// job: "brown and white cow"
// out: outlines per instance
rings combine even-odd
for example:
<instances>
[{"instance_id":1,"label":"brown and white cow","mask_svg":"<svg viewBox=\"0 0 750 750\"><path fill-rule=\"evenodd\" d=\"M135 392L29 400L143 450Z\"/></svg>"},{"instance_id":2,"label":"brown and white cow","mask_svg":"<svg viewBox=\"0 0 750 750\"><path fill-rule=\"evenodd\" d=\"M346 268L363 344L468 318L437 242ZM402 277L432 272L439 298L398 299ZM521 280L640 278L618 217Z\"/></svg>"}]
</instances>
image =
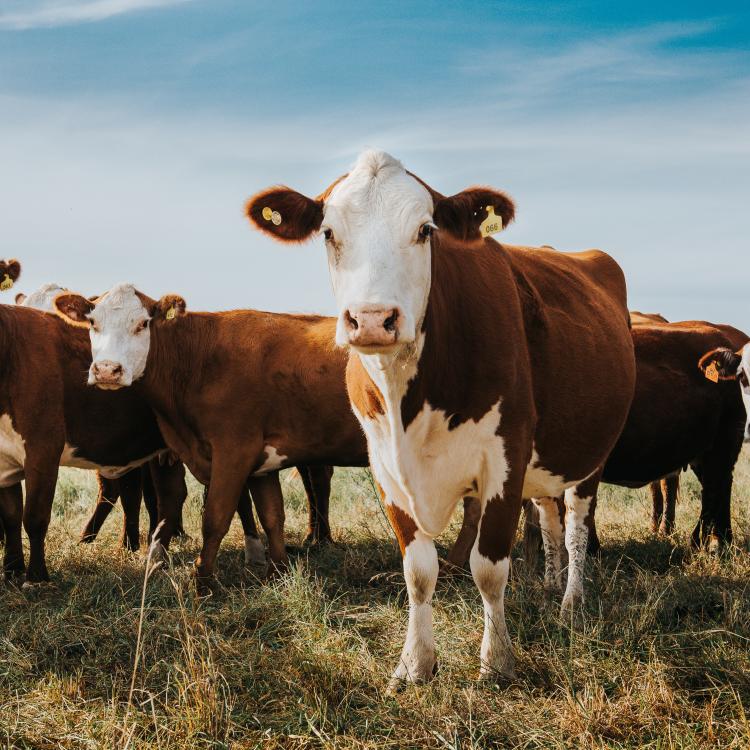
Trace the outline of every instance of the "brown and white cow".
<instances>
[{"instance_id":1,"label":"brown and white cow","mask_svg":"<svg viewBox=\"0 0 750 750\"><path fill-rule=\"evenodd\" d=\"M21 518L29 538L30 554L26 578L31 583L49 580L44 553L44 542L49 522L59 464L99 470L105 477L116 478L164 451L165 446L152 412L135 394L94 392L86 386L86 375L91 361L90 345L86 331L73 329L56 315L17 305L0 305L0 348L4 355L0 363L0 510L6 533L5 572L8 577L24 574L25 566L21 540ZM172 471L161 479L156 488L159 498L174 498L166 505L179 509L182 499L174 499L180 490ZM176 519L167 514L163 541L168 541L176 527ZM20 481L26 479L26 503L21 502ZM183 492L185 479L177 476Z\"/></svg>"},{"instance_id":2,"label":"brown and white cow","mask_svg":"<svg viewBox=\"0 0 750 750\"><path fill-rule=\"evenodd\" d=\"M97 472L98 493L94 511L82 531L81 541L89 543L94 541L103 523L119 498L123 509L123 521L122 544L126 549L137 550L140 545L140 509L142 497L149 515L149 539L158 526L158 501L151 472L161 472L162 458L154 458L148 463L133 469L118 477L107 477ZM47 283L28 294L18 293L15 297L15 304L54 313L53 301L55 297L68 290L56 283ZM184 472L168 467L162 481L157 481L163 492L165 485L174 488L176 495L163 498L165 502L180 502L185 499ZM21 496L20 486L13 491ZM181 520L177 528L181 532ZM175 473L182 476L171 476Z\"/></svg>"},{"instance_id":3,"label":"brown and white cow","mask_svg":"<svg viewBox=\"0 0 750 750\"><path fill-rule=\"evenodd\" d=\"M750 443L750 347L745 336L745 341L738 347L736 340L727 347L720 347L705 354L701 359L699 366L705 376L718 384L727 381L738 381L745 410L745 424L743 432L743 439L745 443ZM717 377L710 375L710 368L713 363Z\"/></svg>"},{"instance_id":4,"label":"brown and white cow","mask_svg":"<svg viewBox=\"0 0 750 750\"><path fill-rule=\"evenodd\" d=\"M669 323L656 321L649 324L641 322L632 328L637 372L635 393L625 426L603 468L602 481L621 486L635 488L660 482L674 482L683 468L692 467L702 486L700 516L692 534L692 544L716 548L732 540L730 511L733 470L741 447L745 413L737 384L734 379L740 358L732 351L749 340L747 335L733 327L700 321ZM562 498L540 498L534 500L545 550L545 585L554 590L561 586L562 550L565 522L562 513ZM474 534L462 528L454 549L454 559L459 564L467 558ZM587 519L591 552L599 547L594 518L595 500ZM727 373L727 382L720 380L715 384L703 372L715 361L721 374ZM526 526L526 550L534 551L536 538L533 520ZM676 495L674 484L666 492Z\"/></svg>"},{"instance_id":5,"label":"brown and white cow","mask_svg":"<svg viewBox=\"0 0 750 750\"><path fill-rule=\"evenodd\" d=\"M600 470L623 425L632 398L635 374L624 278L620 267L603 252L566 253L501 245L481 233L509 224L515 209L507 195L490 188L471 188L447 198L407 171L389 154L369 151L360 157L353 169L314 200L285 187L268 189L249 200L246 211L255 225L278 240L299 243L321 230L325 238L330 272L339 309L335 342L351 351L346 377L350 400L367 436L371 465L401 545L410 604L408 633L393 680L428 680L436 668L431 601L439 568L433 538L444 530L461 496L473 496L481 502L479 533L471 555L472 574L484 601L485 621L480 676L512 675L514 658L505 623L504 596L522 498L565 494L569 518L567 544L572 559L585 556L586 530L584 523ZM566 610L582 596L582 580L570 576L563 605Z\"/></svg>"},{"instance_id":6,"label":"brown and white cow","mask_svg":"<svg viewBox=\"0 0 750 750\"><path fill-rule=\"evenodd\" d=\"M343 383L347 356L332 345L335 320L316 316L275 314L249 310L214 313L187 313L184 299L172 294L155 301L128 284L120 284L94 302L72 293L55 298L59 312L90 331L93 360L89 372L89 384L139 396L153 408L167 443L200 481L209 487L203 514L203 546L195 567L200 591L205 592L212 583L216 554L237 506L237 496L247 480L268 536L271 562L280 567L287 562L283 533L284 512L277 470L291 465L325 472L330 465L361 466L367 463L366 444L358 423L351 412ZM328 487L307 486L314 497L328 496L331 473L327 473ZM258 506L257 488L264 492L265 502Z\"/></svg>"}]
</instances>

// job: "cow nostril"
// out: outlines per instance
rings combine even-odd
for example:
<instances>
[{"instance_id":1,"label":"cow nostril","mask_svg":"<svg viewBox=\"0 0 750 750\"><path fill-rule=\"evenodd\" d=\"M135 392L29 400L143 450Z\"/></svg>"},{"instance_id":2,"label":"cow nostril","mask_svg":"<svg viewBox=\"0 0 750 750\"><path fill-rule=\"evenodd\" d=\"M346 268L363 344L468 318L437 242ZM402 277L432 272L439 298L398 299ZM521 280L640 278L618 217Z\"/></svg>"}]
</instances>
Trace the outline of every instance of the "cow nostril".
<instances>
[{"instance_id":1,"label":"cow nostril","mask_svg":"<svg viewBox=\"0 0 750 750\"><path fill-rule=\"evenodd\" d=\"M345 319L347 326L353 330L357 330L359 326L356 320L351 314L349 310L346 310L345 315Z\"/></svg>"},{"instance_id":2,"label":"cow nostril","mask_svg":"<svg viewBox=\"0 0 750 750\"><path fill-rule=\"evenodd\" d=\"M384 329L390 333L394 333L396 324L399 314L397 309L394 309L391 314L385 320L383 324Z\"/></svg>"},{"instance_id":3,"label":"cow nostril","mask_svg":"<svg viewBox=\"0 0 750 750\"><path fill-rule=\"evenodd\" d=\"M121 365L117 364L119 365L115 365L112 369L112 374L114 375L118 375L122 374L123 369Z\"/></svg>"}]
</instances>

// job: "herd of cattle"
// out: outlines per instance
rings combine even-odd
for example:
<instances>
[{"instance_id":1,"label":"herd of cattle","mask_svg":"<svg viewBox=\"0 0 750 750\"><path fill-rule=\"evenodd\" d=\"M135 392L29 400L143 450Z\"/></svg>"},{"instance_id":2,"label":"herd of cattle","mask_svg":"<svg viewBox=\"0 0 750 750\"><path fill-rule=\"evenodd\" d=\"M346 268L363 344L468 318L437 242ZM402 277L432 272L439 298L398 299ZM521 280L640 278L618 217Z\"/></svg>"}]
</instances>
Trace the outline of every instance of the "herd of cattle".
<instances>
[{"instance_id":1,"label":"herd of cattle","mask_svg":"<svg viewBox=\"0 0 750 750\"><path fill-rule=\"evenodd\" d=\"M744 438L749 439L745 404L750 403L748 336L733 327L699 321L671 323L659 316L629 312L623 272L614 260L598 250L575 253L499 244L489 236L512 222L515 207L507 194L478 186L447 198L382 151L363 153L353 168L314 199L280 186L250 198L245 211L252 224L278 241L296 243L322 233L339 314L334 318L243 310L192 314L177 294L153 299L126 283L89 298L51 284L0 309L0 514L5 541L4 576L31 584L48 580L44 546L60 464L98 471L100 496L81 540L92 541L118 497L125 515L124 545L137 550L141 497L163 553L180 530L186 466L206 489L196 581L202 594L212 586L217 551L236 511L244 525L246 562L265 564L266 552L255 526L251 498L266 536L271 566L285 566L284 509L278 470L297 466L309 498L309 542L329 540L328 500L333 466L369 466L401 548L409 601L408 632L393 681L430 679L436 670L431 603L439 568L434 538L446 528L459 501L464 502L464 523L449 559L457 565L469 564L485 608L480 674L484 679L512 675L514 659L503 610L510 554L522 505L537 513L545 555L545 586L563 592L562 609L567 612L582 600L585 554L598 546L594 513L599 482L653 489L654 530L671 533L680 471L690 465L702 484L702 508L691 538L695 545L721 546L731 540L730 507L733 471ZM0 262L0 289L9 290L22 271L17 261ZM23 557L22 525L30 543L28 565Z\"/></svg>"}]
</instances>

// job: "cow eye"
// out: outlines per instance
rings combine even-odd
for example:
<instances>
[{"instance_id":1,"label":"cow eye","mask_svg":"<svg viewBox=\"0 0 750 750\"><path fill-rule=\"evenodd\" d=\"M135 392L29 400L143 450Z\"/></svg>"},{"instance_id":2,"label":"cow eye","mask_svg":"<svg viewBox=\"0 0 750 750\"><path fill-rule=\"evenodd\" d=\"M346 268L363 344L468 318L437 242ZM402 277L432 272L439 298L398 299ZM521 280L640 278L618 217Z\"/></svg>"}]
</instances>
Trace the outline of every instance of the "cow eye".
<instances>
[{"instance_id":1,"label":"cow eye","mask_svg":"<svg viewBox=\"0 0 750 750\"><path fill-rule=\"evenodd\" d=\"M430 222L427 222L420 227L419 234L419 240L422 242L426 240L432 236L435 228L436 228L434 224Z\"/></svg>"},{"instance_id":2,"label":"cow eye","mask_svg":"<svg viewBox=\"0 0 750 750\"><path fill-rule=\"evenodd\" d=\"M99 333L100 333L100 329L98 325L93 319L90 318L88 319L90 327L94 332Z\"/></svg>"},{"instance_id":3,"label":"cow eye","mask_svg":"<svg viewBox=\"0 0 750 750\"><path fill-rule=\"evenodd\" d=\"M139 333L143 331L148 327L149 321L148 319L145 319L138 324L135 330L135 333Z\"/></svg>"},{"instance_id":4,"label":"cow eye","mask_svg":"<svg viewBox=\"0 0 750 750\"><path fill-rule=\"evenodd\" d=\"M329 242L333 241L333 233L332 229L328 228L325 228L323 233L324 235L325 241Z\"/></svg>"},{"instance_id":5,"label":"cow eye","mask_svg":"<svg viewBox=\"0 0 750 750\"><path fill-rule=\"evenodd\" d=\"M749 383L747 374L743 370L738 373L738 379L742 387L747 388L750 383Z\"/></svg>"}]
</instances>

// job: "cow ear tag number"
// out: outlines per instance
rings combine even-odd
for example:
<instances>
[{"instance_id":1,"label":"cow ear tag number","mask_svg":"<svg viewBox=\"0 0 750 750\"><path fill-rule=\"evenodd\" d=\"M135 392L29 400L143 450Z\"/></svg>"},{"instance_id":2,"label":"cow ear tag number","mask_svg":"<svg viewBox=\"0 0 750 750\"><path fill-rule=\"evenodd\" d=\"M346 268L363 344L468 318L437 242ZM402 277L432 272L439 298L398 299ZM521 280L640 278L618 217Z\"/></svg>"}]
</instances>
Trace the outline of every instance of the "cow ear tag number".
<instances>
[{"instance_id":1,"label":"cow ear tag number","mask_svg":"<svg viewBox=\"0 0 750 750\"><path fill-rule=\"evenodd\" d=\"M280 213L267 206L262 209L262 215L265 220L272 222L275 226L279 226L282 222L282 218Z\"/></svg>"},{"instance_id":2,"label":"cow ear tag number","mask_svg":"<svg viewBox=\"0 0 750 750\"><path fill-rule=\"evenodd\" d=\"M174 319L176 316L176 311L174 306L171 306L165 315L165 319L169 321L170 320Z\"/></svg>"},{"instance_id":3,"label":"cow ear tag number","mask_svg":"<svg viewBox=\"0 0 750 750\"><path fill-rule=\"evenodd\" d=\"M501 231L503 227L502 217L497 216L494 211L494 206L487 206L486 209L488 214L486 219L480 224L480 232L482 237L484 238Z\"/></svg>"},{"instance_id":4,"label":"cow ear tag number","mask_svg":"<svg viewBox=\"0 0 750 750\"><path fill-rule=\"evenodd\" d=\"M715 360L707 367L704 374L707 379L714 383L718 383L719 379L719 374Z\"/></svg>"},{"instance_id":5,"label":"cow ear tag number","mask_svg":"<svg viewBox=\"0 0 750 750\"><path fill-rule=\"evenodd\" d=\"M4 274L2 281L0 281L0 291L5 291L10 289L13 287L14 283L8 274Z\"/></svg>"}]
</instances>

